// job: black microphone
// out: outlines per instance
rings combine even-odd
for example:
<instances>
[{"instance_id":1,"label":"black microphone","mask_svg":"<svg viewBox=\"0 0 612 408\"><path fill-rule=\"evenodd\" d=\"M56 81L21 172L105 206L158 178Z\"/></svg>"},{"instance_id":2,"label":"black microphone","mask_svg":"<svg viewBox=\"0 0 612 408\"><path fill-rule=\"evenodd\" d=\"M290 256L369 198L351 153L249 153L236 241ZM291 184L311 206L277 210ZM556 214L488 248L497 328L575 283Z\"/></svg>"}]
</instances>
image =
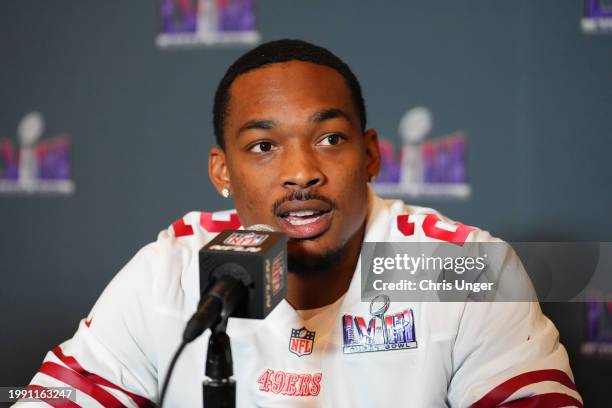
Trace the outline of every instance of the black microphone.
<instances>
[{"instance_id":1,"label":"black microphone","mask_svg":"<svg viewBox=\"0 0 612 408\"><path fill-rule=\"evenodd\" d=\"M188 322L183 335L183 340L186 344L198 337L208 328L212 327L219 322L224 322L229 316L263 319L284 299L286 292L287 265L286 244L287 240L286 236L265 225L256 225L244 230L226 230L219 234L199 251L201 298L196 312Z\"/></svg>"},{"instance_id":2,"label":"black microphone","mask_svg":"<svg viewBox=\"0 0 612 408\"><path fill-rule=\"evenodd\" d=\"M179 357L187 344L199 337L207 328L212 330L208 348L206 366L206 379L203 384L205 406L226 407L235 407L235 382L231 377L233 373L230 343L224 325L229 316L264 319L286 295L287 259L286 249L287 237L265 225L254 225L245 230L226 230L219 234L199 251L201 298L196 311L187 324L183 334L183 339L171 361L160 393L160 408L163 404L171 376Z\"/></svg>"}]
</instances>

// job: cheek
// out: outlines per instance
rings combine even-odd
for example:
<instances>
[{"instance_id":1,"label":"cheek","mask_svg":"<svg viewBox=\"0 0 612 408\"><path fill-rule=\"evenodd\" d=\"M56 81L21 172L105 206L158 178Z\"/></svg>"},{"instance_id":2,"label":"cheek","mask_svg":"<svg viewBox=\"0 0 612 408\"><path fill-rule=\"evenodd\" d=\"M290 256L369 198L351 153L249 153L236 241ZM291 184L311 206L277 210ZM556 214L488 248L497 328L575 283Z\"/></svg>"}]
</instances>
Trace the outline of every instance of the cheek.
<instances>
[{"instance_id":1,"label":"cheek","mask_svg":"<svg viewBox=\"0 0 612 408\"><path fill-rule=\"evenodd\" d=\"M335 195L339 209L339 223L335 226L338 228L337 233L341 241L351 237L360 227L364 221L367 214L367 194L366 171L360 166L353 166L345 165L342 169L338 169L333 177L337 182L334 189Z\"/></svg>"},{"instance_id":2,"label":"cheek","mask_svg":"<svg viewBox=\"0 0 612 408\"><path fill-rule=\"evenodd\" d=\"M271 205L268 201L270 198L270 188L264 183L267 181L262 178L249 175L241 175L232 179L232 187L234 191L234 201L243 225L249 225L259 223L265 223L266 219L265 217L271 210Z\"/></svg>"},{"instance_id":3,"label":"cheek","mask_svg":"<svg viewBox=\"0 0 612 408\"><path fill-rule=\"evenodd\" d=\"M357 180L363 178L367 171L366 165L367 161L367 156L365 153L364 147L360 144L354 144L341 153L343 154L330 158L327 162L328 170L334 172L336 176L341 176L353 180Z\"/></svg>"},{"instance_id":4,"label":"cheek","mask_svg":"<svg viewBox=\"0 0 612 408\"><path fill-rule=\"evenodd\" d=\"M347 160L339 161L330 166L328 175L331 183L336 184L335 190L343 200L354 200L367 192L367 171L360 156L356 157L351 157Z\"/></svg>"}]
</instances>

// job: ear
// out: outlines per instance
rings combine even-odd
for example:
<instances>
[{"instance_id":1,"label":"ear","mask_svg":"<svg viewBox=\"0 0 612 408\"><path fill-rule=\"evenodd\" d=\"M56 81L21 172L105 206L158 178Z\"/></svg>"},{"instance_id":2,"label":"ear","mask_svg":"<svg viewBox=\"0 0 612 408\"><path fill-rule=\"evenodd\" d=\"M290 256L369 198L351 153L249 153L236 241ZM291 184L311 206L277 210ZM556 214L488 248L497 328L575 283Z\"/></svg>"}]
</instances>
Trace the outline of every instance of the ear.
<instances>
[{"instance_id":1,"label":"ear","mask_svg":"<svg viewBox=\"0 0 612 408\"><path fill-rule=\"evenodd\" d=\"M220 193L225 188L230 188L230 178L224 150L216 146L209 151L208 166L209 177L216 190Z\"/></svg>"},{"instance_id":2,"label":"ear","mask_svg":"<svg viewBox=\"0 0 612 408\"><path fill-rule=\"evenodd\" d=\"M377 133L375 129L368 129L364 134L364 138L366 153L366 170L369 178L378 176L380 173L381 161L380 150L378 142L378 138Z\"/></svg>"}]
</instances>

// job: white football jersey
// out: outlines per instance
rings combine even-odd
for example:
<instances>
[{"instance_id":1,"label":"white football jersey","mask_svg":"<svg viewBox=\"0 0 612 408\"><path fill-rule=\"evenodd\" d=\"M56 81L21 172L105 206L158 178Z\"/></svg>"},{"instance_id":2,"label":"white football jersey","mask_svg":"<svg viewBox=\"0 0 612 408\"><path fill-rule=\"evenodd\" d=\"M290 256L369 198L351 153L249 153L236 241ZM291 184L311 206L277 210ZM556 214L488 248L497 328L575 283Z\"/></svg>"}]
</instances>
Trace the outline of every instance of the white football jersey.
<instances>
[{"instance_id":1,"label":"white football jersey","mask_svg":"<svg viewBox=\"0 0 612 408\"><path fill-rule=\"evenodd\" d=\"M510 303L409 303L391 302L386 313L391 322L401 321L405 329L395 343L403 346L347 353L355 331L366 334L371 323L370 302L361 302L361 276L359 263L347 293L334 303L316 310L297 311L284 300L263 320L229 318L227 331L231 338L238 407L469 407L582 406L582 400L576 389L565 349L559 342L557 329L542 313L537 303L522 302ZM158 235L157 241L146 246L119 272L104 291L88 316L81 321L74 336L49 352L30 385L35 388L74 386L77 396L76 405L49 405L56 406L117 407L151 406L159 401L160 388L187 321L196 309L199 299L198 250L218 233L227 228L240 228L240 220L234 211L216 213L191 212ZM370 192L368 217L365 235L365 242L439 242L459 239L474 242L498 242L487 232L450 221L431 209L406 205L400 201L383 200ZM168 407L202 407L202 384L209 331L184 349L174 371L164 405ZM519 258L513 253L503 261L516 264ZM23 402L14 406L28 408L36 405Z\"/></svg>"}]
</instances>

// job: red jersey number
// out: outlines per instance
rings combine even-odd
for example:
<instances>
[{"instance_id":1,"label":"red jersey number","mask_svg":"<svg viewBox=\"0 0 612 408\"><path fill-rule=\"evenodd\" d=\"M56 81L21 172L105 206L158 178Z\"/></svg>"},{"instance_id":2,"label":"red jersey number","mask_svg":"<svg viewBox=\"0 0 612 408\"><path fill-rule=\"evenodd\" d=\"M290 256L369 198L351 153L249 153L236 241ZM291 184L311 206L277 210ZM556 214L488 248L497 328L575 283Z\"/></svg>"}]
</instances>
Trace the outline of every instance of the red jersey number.
<instances>
[{"instance_id":1,"label":"red jersey number","mask_svg":"<svg viewBox=\"0 0 612 408\"><path fill-rule=\"evenodd\" d=\"M422 229L427 237L456 244L462 246L465 242L470 232L476 228L459 223L450 224L440 220L440 218L434 214L427 214L422 224ZM409 215L401 215L397 217L397 226L399 231L405 236L410 236L414 234L415 228L415 222L409 222ZM438 226L438 222L445 224L448 228L442 228Z\"/></svg>"}]
</instances>

